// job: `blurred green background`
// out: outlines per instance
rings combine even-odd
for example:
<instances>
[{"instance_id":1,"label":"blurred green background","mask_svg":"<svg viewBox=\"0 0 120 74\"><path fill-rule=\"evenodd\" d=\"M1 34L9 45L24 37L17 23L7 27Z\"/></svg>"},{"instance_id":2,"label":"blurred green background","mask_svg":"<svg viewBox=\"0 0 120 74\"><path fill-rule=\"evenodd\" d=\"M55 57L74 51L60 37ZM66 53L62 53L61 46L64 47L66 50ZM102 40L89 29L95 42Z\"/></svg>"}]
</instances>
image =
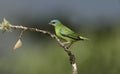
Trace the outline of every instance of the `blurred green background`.
<instances>
[{"instance_id":1,"label":"blurred green background","mask_svg":"<svg viewBox=\"0 0 120 74\"><path fill-rule=\"evenodd\" d=\"M120 74L120 4L119 0L68 0L70 1L64 0L0 0L0 23L4 17L12 24L19 25L20 25L42 29L50 31L50 32L54 33L54 28L48 24L50 20L57 19L61 20L64 24L82 35L91 39L90 41L80 41L73 44L70 50L74 53L76 57L76 61L78 68L79 74ZM13 52L12 49L18 38L20 31L21 30L13 30L12 32L4 33L3 34L1 30L0 32L0 74L72 74L72 70L69 61L68 57L62 48L58 45L56 41L50 37L49 36L38 33L32 32L25 32L22 38L23 46L20 48L15 51L17 52Z\"/></svg>"}]
</instances>

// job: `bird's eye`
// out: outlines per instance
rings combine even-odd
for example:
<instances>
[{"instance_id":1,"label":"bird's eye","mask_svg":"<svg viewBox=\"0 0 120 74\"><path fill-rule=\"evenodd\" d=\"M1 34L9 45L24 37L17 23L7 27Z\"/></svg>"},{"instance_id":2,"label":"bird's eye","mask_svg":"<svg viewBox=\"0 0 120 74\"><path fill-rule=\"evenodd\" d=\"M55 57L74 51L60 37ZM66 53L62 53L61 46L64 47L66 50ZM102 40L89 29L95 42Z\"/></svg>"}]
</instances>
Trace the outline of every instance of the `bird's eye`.
<instances>
[{"instance_id":1,"label":"bird's eye","mask_svg":"<svg viewBox=\"0 0 120 74\"><path fill-rule=\"evenodd\" d=\"M55 24L57 22L52 22L52 24Z\"/></svg>"}]
</instances>

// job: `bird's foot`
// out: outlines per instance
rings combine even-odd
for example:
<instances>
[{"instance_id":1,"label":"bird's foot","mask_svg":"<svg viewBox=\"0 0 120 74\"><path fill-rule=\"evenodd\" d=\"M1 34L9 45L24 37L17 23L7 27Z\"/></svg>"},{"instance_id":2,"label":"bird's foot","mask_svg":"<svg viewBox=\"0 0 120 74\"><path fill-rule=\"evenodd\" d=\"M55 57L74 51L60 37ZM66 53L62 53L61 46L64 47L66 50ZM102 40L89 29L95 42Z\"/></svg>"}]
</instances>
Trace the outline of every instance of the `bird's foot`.
<instances>
[{"instance_id":1,"label":"bird's foot","mask_svg":"<svg viewBox=\"0 0 120 74\"><path fill-rule=\"evenodd\" d=\"M63 42L64 45L68 50L72 44L71 42Z\"/></svg>"},{"instance_id":2,"label":"bird's foot","mask_svg":"<svg viewBox=\"0 0 120 74\"><path fill-rule=\"evenodd\" d=\"M63 42L63 45L70 44L72 42Z\"/></svg>"}]
</instances>

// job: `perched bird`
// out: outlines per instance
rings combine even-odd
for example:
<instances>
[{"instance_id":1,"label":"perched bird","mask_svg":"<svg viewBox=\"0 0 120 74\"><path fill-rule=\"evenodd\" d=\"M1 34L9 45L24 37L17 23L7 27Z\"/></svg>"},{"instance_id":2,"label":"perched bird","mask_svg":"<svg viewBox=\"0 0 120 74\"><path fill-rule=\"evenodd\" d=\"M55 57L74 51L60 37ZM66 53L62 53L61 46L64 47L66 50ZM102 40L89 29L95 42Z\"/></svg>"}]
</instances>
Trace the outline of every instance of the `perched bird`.
<instances>
[{"instance_id":1,"label":"perched bird","mask_svg":"<svg viewBox=\"0 0 120 74\"><path fill-rule=\"evenodd\" d=\"M73 42L81 40L88 40L88 38L83 37L76 33L72 30L64 25L58 20L52 20L52 22L51 20L49 24L53 26L54 26L56 35L60 38L66 41L66 42L63 43L65 44L70 44L70 46Z\"/></svg>"}]
</instances>

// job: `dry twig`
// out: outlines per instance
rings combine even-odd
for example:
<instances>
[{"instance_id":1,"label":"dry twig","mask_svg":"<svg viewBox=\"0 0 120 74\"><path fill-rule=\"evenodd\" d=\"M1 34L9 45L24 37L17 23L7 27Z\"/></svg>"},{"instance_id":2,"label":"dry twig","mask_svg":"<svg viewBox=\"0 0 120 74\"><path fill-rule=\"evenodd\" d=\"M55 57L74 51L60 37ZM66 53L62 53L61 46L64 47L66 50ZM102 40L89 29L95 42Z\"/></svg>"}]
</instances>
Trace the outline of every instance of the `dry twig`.
<instances>
[{"instance_id":1,"label":"dry twig","mask_svg":"<svg viewBox=\"0 0 120 74\"><path fill-rule=\"evenodd\" d=\"M51 33L51 32L39 29L35 28L31 28L22 26L11 25L5 18L4 20L0 25L0 30L7 31L11 31L13 29L21 29L22 30L19 37L21 38L23 34L24 31L30 31L42 33L48 35L56 40L59 44L64 50L67 54L69 57L70 63L72 66L72 72L73 74L77 74L77 66L75 61L75 57L73 53L69 50L68 49L63 43L61 40L60 42L60 40L56 35Z\"/></svg>"}]
</instances>

